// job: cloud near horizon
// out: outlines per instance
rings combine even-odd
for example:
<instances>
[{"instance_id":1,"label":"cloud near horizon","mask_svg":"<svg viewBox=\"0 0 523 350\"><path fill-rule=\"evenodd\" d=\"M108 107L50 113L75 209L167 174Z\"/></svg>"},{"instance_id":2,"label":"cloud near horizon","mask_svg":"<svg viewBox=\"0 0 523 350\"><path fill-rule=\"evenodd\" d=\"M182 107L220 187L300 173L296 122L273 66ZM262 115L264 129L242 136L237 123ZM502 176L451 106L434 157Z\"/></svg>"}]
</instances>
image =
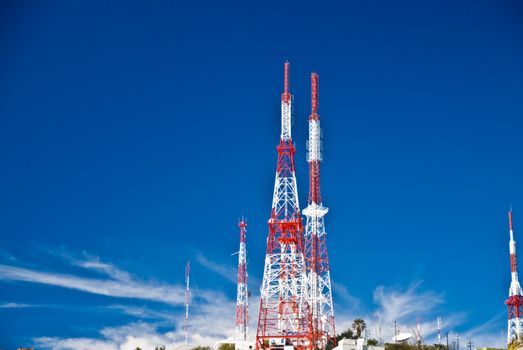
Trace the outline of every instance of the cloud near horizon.
<instances>
[{"instance_id":1,"label":"cloud near horizon","mask_svg":"<svg viewBox=\"0 0 523 350\"><path fill-rule=\"evenodd\" d=\"M434 341L437 330L435 320L438 315L438 310L445 302L443 293L422 290L422 283L417 281L405 288L396 288L381 286L375 288L373 294L374 306L366 309L358 298L350 294L345 285L338 283L333 283L334 294L342 301L343 308L339 307L336 311L337 331L341 332L350 327L354 318L360 316L366 320L370 337L392 338L394 320L402 331L411 331L419 320L424 339L428 342ZM0 280L43 284L117 298L144 300L163 303L174 306L184 305L183 286L141 281L130 273L91 255L84 259L69 259L72 265L100 273L101 278L90 278L0 264ZM33 340L38 348L57 350L73 349L78 350L133 350L137 347L147 349L164 344L170 350L184 345L183 318L167 312L161 312L144 307L113 304L105 308L137 318L135 322L115 327L102 327L99 332L99 336L94 338L82 338L38 337ZM199 293L199 305L191 310L189 344L213 346L218 341L232 337L234 332L235 300L215 291L202 289ZM481 325L463 333L464 339L472 338L477 346L498 346L503 345L502 337L496 332L499 316L497 316ZM204 266L217 273L230 282L230 274L234 268L225 266L217 268L215 263L200 254L197 260ZM467 317L463 311L444 315L444 329L451 329L463 323ZM252 295L249 309L251 333L253 338L256 325L259 295ZM30 305L5 302L0 307L6 308L29 307ZM167 332L159 332L159 326L171 325L172 330ZM209 327L209 319L215 320ZM418 320L420 313L425 318Z\"/></svg>"}]
</instances>

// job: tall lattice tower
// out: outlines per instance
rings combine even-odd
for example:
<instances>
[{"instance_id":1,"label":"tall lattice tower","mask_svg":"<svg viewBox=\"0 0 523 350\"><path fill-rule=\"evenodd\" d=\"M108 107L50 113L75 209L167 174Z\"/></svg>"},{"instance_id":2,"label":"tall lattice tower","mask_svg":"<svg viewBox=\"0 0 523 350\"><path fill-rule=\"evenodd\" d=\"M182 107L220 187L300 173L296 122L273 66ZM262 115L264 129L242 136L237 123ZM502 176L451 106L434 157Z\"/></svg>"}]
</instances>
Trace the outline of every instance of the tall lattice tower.
<instances>
[{"instance_id":1,"label":"tall lattice tower","mask_svg":"<svg viewBox=\"0 0 523 350\"><path fill-rule=\"evenodd\" d=\"M505 302L508 307L508 324L507 341L509 344L514 340L519 341L523 341L523 336L522 332L523 328L523 293L518 278L517 270L516 247L516 243L514 240L512 218L512 210L508 211L510 239L509 246L510 252L511 274L511 282L509 290L509 297Z\"/></svg>"},{"instance_id":2,"label":"tall lattice tower","mask_svg":"<svg viewBox=\"0 0 523 350\"><path fill-rule=\"evenodd\" d=\"M271 215L268 223L269 229L263 278L261 289L259 316L256 337L256 349L281 347L285 345L292 345L297 349L313 349L311 320L306 296L306 278L303 239L303 229L299 207L294 161L295 148L291 136L291 96L289 92L289 63L286 61L284 68L284 91L281 97L281 136L278 148L278 158L275 181Z\"/></svg>"},{"instance_id":3,"label":"tall lattice tower","mask_svg":"<svg viewBox=\"0 0 523 350\"><path fill-rule=\"evenodd\" d=\"M306 218L305 235L304 233L307 274L307 291L312 317L313 335L316 348L325 349L329 341L334 342L336 338L330 272L326 240L324 217L328 213L328 208L323 207L320 186L320 163L322 159L322 152L320 118L318 114L318 77L317 73L311 73L311 113L309 117L309 138L307 142L307 160L309 164L309 192L308 205L303 212Z\"/></svg>"},{"instance_id":4,"label":"tall lattice tower","mask_svg":"<svg viewBox=\"0 0 523 350\"><path fill-rule=\"evenodd\" d=\"M235 340L240 341L248 341L248 323L249 319L248 314L248 301L247 266L246 257L247 253L246 248L246 231L247 224L242 215L242 217L239 223L240 233L240 244L238 256L238 271L236 317Z\"/></svg>"}]
</instances>

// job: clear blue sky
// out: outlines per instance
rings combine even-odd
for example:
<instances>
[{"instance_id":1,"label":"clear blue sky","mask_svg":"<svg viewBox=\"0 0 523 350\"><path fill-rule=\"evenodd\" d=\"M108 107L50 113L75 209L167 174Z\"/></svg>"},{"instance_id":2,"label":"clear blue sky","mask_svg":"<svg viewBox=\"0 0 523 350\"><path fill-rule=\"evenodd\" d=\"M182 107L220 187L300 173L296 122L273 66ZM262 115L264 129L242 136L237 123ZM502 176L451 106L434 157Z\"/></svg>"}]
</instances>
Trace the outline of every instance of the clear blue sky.
<instances>
[{"instance_id":1,"label":"clear blue sky","mask_svg":"<svg viewBox=\"0 0 523 350\"><path fill-rule=\"evenodd\" d=\"M162 337L173 327L168 318L146 312L180 315L180 300L134 295L124 298L113 290L96 290L81 283L116 281L117 289L138 285L171 288L182 284L185 259L193 260L193 274L199 289L216 293L232 302L236 288L225 276L234 270L238 240L237 220L243 211L248 219L249 270L255 295L261 278L279 135L279 113L284 59L291 61L291 89L295 99L293 137L296 144L297 179L302 207L307 199L307 165L305 158L311 70L320 74L320 113L324 131L323 198L330 211L326 220L332 276L339 288L334 291L339 319L372 314L380 307L380 292L441 300L428 310L413 310L427 323L437 316L458 318L450 331L465 333L487 324L485 333L499 334L506 329L504 301L510 284L506 211L513 203L516 238L523 243L523 6L517 1L350 1L323 4L287 1L274 3L178 1L97 1L5 2L0 5L0 299L0 347L8 349L31 343L52 347L41 338L113 340L103 329L122 330L125 325L152 325ZM202 297L202 310L212 302ZM133 315L129 307L141 308Z\"/></svg>"}]
</instances>

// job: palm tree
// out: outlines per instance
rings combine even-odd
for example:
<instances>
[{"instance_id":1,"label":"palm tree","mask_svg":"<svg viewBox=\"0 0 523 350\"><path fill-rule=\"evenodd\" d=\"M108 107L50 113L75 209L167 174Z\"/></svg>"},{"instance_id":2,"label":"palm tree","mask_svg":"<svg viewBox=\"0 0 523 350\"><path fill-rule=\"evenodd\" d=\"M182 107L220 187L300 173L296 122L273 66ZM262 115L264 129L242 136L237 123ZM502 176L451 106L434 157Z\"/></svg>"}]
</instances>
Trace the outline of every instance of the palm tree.
<instances>
[{"instance_id":1,"label":"palm tree","mask_svg":"<svg viewBox=\"0 0 523 350\"><path fill-rule=\"evenodd\" d=\"M366 327L366 325L365 321L361 318L358 318L353 321L352 327L354 330L356 334L356 338L360 338L363 332Z\"/></svg>"}]
</instances>

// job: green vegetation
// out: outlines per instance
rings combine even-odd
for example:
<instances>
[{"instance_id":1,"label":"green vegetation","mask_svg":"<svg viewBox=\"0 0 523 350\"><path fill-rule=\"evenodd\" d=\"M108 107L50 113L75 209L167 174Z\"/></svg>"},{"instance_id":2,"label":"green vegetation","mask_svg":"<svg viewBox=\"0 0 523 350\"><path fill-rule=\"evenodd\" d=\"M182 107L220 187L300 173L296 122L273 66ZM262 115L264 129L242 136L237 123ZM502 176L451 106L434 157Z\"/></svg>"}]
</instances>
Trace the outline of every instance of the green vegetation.
<instances>
[{"instance_id":1,"label":"green vegetation","mask_svg":"<svg viewBox=\"0 0 523 350\"><path fill-rule=\"evenodd\" d=\"M224 343L219 346L219 350L235 350L235 345L233 344L228 343Z\"/></svg>"},{"instance_id":2,"label":"green vegetation","mask_svg":"<svg viewBox=\"0 0 523 350\"><path fill-rule=\"evenodd\" d=\"M386 345L385 343L385 350L446 350L446 346L444 345L437 344L431 345L415 345L406 343L402 343L392 344L387 343Z\"/></svg>"},{"instance_id":3,"label":"green vegetation","mask_svg":"<svg viewBox=\"0 0 523 350\"><path fill-rule=\"evenodd\" d=\"M211 348L207 346L197 346L192 349L193 350L211 350Z\"/></svg>"},{"instance_id":4,"label":"green vegetation","mask_svg":"<svg viewBox=\"0 0 523 350\"><path fill-rule=\"evenodd\" d=\"M366 327L366 325L365 321L361 318L358 318L353 321L352 328L356 334L355 340L356 339L360 338L363 332Z\"/></svg>"},{"instance_id":5,"label":"green vegetation","mask_svg":"<svg viewBox=\"0 0 523 350\"><path fill-rule=\"evenodd\" d=\"M354 335L352 329L348 329L338 335L336 338L337 342L344 338L350 339L354 339Z\"/></svg>"},{"instance_id":6,"label":"green vegetation","mask_svg":"<svg viewBox=\"0 0 523 350\"><path fill-rule=\"evenodd\" d=\"M375 339L372 338L367 340L367 345L370 346L377 346L379 342L377 341L379 340Z\"/></svg>"}]
</instances>

